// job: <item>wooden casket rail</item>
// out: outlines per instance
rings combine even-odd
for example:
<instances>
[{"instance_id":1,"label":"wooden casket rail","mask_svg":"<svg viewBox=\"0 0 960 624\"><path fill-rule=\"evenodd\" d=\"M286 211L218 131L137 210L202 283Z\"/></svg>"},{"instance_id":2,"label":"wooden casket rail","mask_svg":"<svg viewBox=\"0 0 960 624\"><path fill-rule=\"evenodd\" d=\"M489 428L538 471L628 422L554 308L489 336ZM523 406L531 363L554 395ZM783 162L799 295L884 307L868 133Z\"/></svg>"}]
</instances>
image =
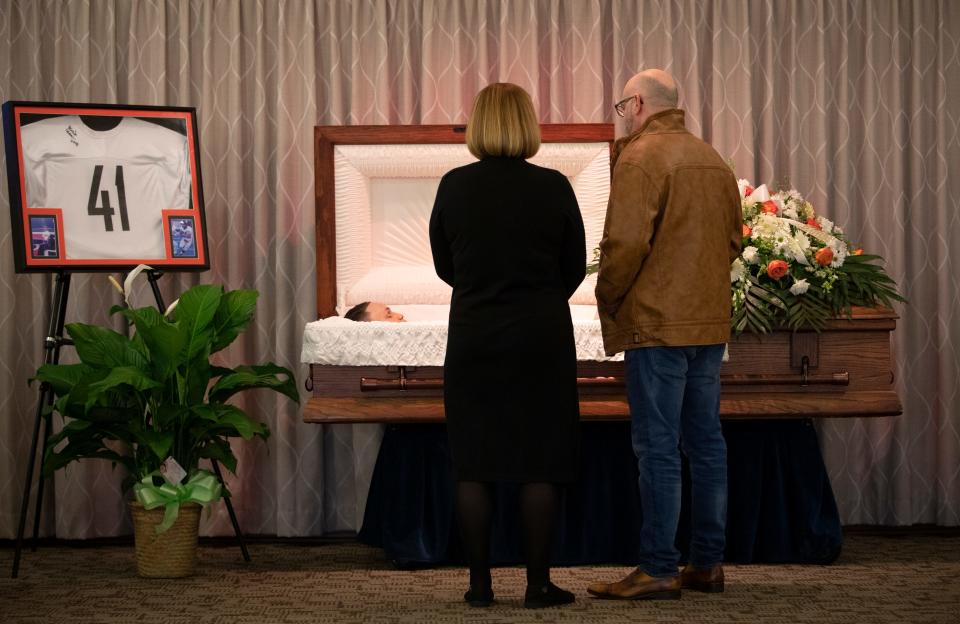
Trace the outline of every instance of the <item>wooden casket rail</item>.
<instances>
[{"instance_id":1,"label":"wooden casket rail","mask_svg":"<svg viewBox=\"0 0 960 624\"><path fill-rule=\"evenodd\" d=\"M855 309L852 318L832 320L822 333L779 331L763 336L748 334L730 338L730 357L721 370L722 387L721 412L722 418L776 418L889 416L901 414L902 408L894 387L890 334L895 328L897 316L889 309ZM304 421L320 423L407 422L439 422L443 421L442 367L311 365L314 396L305 405ZM581 419L587 421L620 420L630 419L625 395L622 362L578 362Z\"/></svg>"}]
</instances>

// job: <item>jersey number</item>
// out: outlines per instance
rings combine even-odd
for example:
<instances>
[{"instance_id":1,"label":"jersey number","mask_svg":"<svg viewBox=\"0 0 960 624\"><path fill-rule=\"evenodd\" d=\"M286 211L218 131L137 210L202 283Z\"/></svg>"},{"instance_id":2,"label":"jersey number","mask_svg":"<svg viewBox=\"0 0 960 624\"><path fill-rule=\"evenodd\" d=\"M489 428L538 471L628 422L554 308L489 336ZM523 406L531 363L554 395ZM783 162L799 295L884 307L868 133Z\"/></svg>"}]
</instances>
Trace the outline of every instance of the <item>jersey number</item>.
<instances>
[{"instance_id":1,"label":"jersey number","mask_svg":"<svg viewBox=\"0 0 960 624\"><path fill-rule=\"evenodd\" d=\"M95 216L103 216L105 231L110 232L114 230L113 223L113 216L116 211L111 205L108 191L100 189L103 165L96 165L94 171L88 203L88 215ZM115 169L115 185L118 199L121 228L124 231L129 231L129 227L123 173L123 167L118 165ZM101 204L97 206L98 194Z\"/></svg>"}]
</instances>

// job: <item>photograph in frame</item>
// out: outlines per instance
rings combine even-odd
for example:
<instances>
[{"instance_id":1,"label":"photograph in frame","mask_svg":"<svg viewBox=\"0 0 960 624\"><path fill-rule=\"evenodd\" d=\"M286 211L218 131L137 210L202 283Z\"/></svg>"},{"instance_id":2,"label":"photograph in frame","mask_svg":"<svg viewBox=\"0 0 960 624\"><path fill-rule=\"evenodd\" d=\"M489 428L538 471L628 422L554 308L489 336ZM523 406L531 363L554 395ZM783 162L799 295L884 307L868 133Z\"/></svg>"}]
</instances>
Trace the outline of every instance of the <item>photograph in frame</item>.
<instances>
[{"instance_id":1,"label":"photograph in frame","mask_svg":"<svg viewBox=\"0 0 960 624\"><path fill-rule=\"evenodd\" d=\"M169 216L169 226L171 234L170 238L171 244L171 255L175 258L196 258L197 254L197 247L196 243L194 218L187 216Z\"/></svg>"},{"instance_id":2,"label":"photograph in frame","mask_svg":"<svg viewBox=\"0 0 960 624\"><path fill-rule=\"evenodd\" d=\"M209 268L195 109L189 108L23 102L6 102L2 109L16 272L126 270L142 263L166 270L204 270Z\"/></svg>"},{"instance_id":3,"label":"photograph in frame","mask_svg":"<svg viewBox=\"0 0 960 624\"><path fill-rule=\"evenodd\" d=\"M56 215L30 215L29 222L31 241L30 253L32 258L39 259L59 258L59 239Z\"/></svg>"}]
</instances>

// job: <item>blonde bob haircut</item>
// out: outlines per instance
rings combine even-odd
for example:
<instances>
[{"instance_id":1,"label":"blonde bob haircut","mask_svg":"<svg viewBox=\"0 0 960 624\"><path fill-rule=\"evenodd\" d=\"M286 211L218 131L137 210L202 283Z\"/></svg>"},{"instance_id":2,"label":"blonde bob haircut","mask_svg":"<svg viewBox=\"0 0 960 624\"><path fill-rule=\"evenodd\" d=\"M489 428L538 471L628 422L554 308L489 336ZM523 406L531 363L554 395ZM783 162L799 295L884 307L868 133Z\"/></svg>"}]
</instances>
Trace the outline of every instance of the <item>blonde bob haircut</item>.
<instances>
[{"instance_id":1,"label":"blonde bob haircut","mask_svg":"<svg viewBox=\"0 0 960 624\"><path fill-rule=\"evenodd\" d=\"M541 134L539 124L530 96L523 88L511 83L493 83L481 90L476 97L472 114L466 129L466 141L469 151L480 160L486 157L498 157L529 158L536 154L541 144Z\"/></svg>"}]
</instances>

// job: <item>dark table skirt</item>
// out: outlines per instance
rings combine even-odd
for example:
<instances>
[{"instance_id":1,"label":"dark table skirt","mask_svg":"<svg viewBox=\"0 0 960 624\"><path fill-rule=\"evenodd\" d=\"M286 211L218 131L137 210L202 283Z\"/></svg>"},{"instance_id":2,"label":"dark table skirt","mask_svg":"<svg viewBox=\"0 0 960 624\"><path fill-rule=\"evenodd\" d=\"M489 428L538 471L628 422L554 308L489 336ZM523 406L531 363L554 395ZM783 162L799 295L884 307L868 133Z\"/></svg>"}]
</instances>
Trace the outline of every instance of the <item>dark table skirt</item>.
<instances>
[{"instance_id":1,"label":"dark table skirt","mask_svg":"<svg viewBox=\"0 0 960 624\"><path fill-rule=\"evenodd\" d=\"M723 423L728 449L729 492L726 561L733 563L830 563L841 553L842 535L837 507L810 420L782 420L778 421L730 421ZM454 513L454 482L444 425L391 425L386 428L371 484L360 541L384 549L387 557L400 565L433 564L462 561ZM642 511L637 486L637 470L630 442L630 426L628 422L582 424L581 480L565 490L553 563L559 565L605 563L636 564ZM517 485L498 485L492 544L493 563L504 564L522 562ZM689 538L689 490L686 486L676 546L686 555ZM684 463L684 483L688 485L688 474Z\"/></svg>"}]
</instances>

